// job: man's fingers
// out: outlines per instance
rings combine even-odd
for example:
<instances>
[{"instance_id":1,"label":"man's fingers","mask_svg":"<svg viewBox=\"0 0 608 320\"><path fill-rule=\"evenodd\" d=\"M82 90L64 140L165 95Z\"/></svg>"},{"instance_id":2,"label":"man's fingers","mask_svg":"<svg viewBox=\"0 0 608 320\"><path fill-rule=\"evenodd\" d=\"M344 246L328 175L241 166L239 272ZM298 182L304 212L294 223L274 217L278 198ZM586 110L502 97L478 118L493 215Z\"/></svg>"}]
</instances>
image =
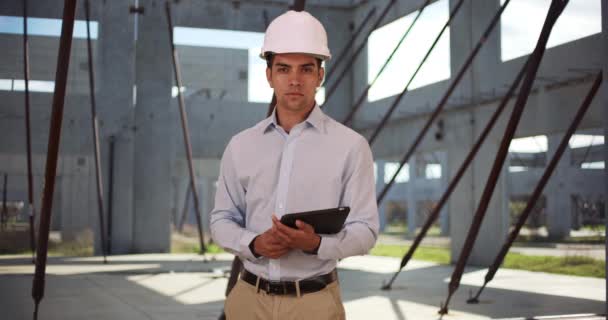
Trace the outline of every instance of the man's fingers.
<instances>
[{"instance_id":1,"label":"man's fingers","mask_svg":"<svg viewBox=\"0 0 608 320\"><path fill-rule=\"evenodd\" d=\"M315 233L314 230L314 228L310 225L300 220L297 220L296 223L296 227L297 225L298 229L303 231L307 233Z\"/></svg>"},{"instance_id":2,"label":"man's fingers","mask_svg":"<svg viewBox=\"0 0 608 320\"><path fill-rule=\"evenodd\" d=\"M291 236L279 230L277 230L275 234L278 239L280 239L280 241L288 246L290 246L293 240Z\"/></svg>"},{"instance_id":3,"label":"man's fingers","mask_svg":"<svg viewBox=\"0 0 608 320\"><path fill-rule=\"evenodd\" d=\"M276 230L280 231L290 236L294 236L296 234L297 230L289 227L281 223L280 221L276 220L277 221L272 221L274 222L273 226L276 227Z\"/></svg>"},{"instance_id":4,"label":"man's fingers","mask_svg":"<svg viewBox=\"0 0 608 320\"><path fill-rule=\"evenodd\" d=\"M267 255L269 257L273 259L276 259L281 257L289 252L289 248L275 248L275 249L268 252Z\"/></svg>"}]
</instances>

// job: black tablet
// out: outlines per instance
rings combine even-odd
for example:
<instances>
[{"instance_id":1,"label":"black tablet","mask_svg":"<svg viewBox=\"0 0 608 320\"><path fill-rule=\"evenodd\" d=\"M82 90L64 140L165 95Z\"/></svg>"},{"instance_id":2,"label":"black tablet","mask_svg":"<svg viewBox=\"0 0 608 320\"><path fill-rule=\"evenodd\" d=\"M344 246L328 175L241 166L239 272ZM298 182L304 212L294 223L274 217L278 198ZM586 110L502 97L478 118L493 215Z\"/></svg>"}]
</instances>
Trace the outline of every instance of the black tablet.
<instances>
[{"instance_id":1,"label":"black tablet","mask_svg":"<svg viewBox=\"0 0 608 320\"><path fill-rule=\"evenodd\" d=\"M334 208L311 211L286 214L281 217L280 222L292 228L297 228L295 224L296 220L300 220L308 224L312 225L317 234L334 234L340 231L350 211L350 207L337 207L339 208Z\"/></svg>"}]
</instances>

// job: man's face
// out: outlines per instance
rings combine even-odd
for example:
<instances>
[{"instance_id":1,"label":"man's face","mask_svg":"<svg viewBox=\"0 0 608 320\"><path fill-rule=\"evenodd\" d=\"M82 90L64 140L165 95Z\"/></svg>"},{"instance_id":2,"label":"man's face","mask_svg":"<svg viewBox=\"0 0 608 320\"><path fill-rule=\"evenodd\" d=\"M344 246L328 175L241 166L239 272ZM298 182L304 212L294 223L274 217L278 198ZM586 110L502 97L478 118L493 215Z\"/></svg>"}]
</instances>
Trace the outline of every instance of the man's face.
<instances>
[{"instance_id":1,"label":"man's face","mask_svg":"<svg viewBox=\"0 0 608 320\"><path fill-rule=\"evenodd\" d=\"M324 75L324 69L318 66L317 59L309 55L294 53L278 54L274 56L271 68L267 68L266 73L269 84L274 90L277 100L277 108L282 108L294 112L308 112L314 104L316 88L320 86Z\"/></svg>"}]
</instances>

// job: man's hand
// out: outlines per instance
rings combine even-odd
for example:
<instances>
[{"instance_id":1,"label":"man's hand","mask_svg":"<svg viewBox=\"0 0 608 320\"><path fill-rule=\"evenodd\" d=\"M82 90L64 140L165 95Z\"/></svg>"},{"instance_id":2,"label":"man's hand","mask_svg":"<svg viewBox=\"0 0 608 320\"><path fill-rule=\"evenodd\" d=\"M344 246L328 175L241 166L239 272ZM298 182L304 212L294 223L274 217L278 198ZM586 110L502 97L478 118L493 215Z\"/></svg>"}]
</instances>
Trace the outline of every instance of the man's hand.
<instances>
[{"instance_id":1,"label":"man's hand","mask_svg":"<svg viewBox=\"0 0 608 320\"><path fill-rule=\"evenodd\" d=\"M319 235L316 234L312 226L299 220L296 221L296 227L299 229L293 229L281 223L277 217L273 215L272 218L273 225L272 229L274 234L286 245L290 248L299 249L308 252L313 252L319 247L321 239Z\"/></svg>"},{"instance_id":2,"label":"man's hand","mask_svg":"<svg viewBox=\"0 0 608 320\"><path fill-rule=\"evenodd\" d=\"M279 258L287 253L291 248L281 241L275 233L272 228L263 233L256 237L253 244L255 253L273 259Z\"/></svg>"}]
</instances>

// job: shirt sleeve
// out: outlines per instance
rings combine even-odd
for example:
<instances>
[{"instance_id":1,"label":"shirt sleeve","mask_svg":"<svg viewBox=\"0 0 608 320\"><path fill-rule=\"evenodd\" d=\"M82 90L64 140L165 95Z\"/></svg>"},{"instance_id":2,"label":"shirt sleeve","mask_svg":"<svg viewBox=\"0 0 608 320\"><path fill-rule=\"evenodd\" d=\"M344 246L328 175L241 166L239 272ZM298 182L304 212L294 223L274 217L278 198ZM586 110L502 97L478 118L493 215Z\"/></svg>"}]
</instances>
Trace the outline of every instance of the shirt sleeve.
<instances>
[{"instance_id":1,"label":"shirt sleeve","mask_svg":"<svg viewBox=\"0 0 608 320\"><path fill-rule=\"evenodd\" d=\"M249 247L251 242L258 234L248 230L245 227L245 215L246 211L245 190L239 182L232 155L231 147L233 143L232 140L226 148L221 161L220 171L215 198L215 203L214 208L210 214L210 223L211 235L213 239L219 246L243 259L247 259L253 261L259 259L254 256Z\"/></svg>"},{"instance_id":2,"label":"shirt sleeve","mask_svg":"<svg viewBox=\"0 0 608 320\"><path fill-rule=\"evenodd\" d=\"M358 142L351 152L345 165L346 170L341 205L349 206L351 210L343 229L335 235L321 235L321 241L317 256L322 259L342 259L350 256L366 254L375 244L378 235L379 223L378 210L376 200L375 181L372 154L368 142L361 136Z\"/></svg>"}]
</instances>

